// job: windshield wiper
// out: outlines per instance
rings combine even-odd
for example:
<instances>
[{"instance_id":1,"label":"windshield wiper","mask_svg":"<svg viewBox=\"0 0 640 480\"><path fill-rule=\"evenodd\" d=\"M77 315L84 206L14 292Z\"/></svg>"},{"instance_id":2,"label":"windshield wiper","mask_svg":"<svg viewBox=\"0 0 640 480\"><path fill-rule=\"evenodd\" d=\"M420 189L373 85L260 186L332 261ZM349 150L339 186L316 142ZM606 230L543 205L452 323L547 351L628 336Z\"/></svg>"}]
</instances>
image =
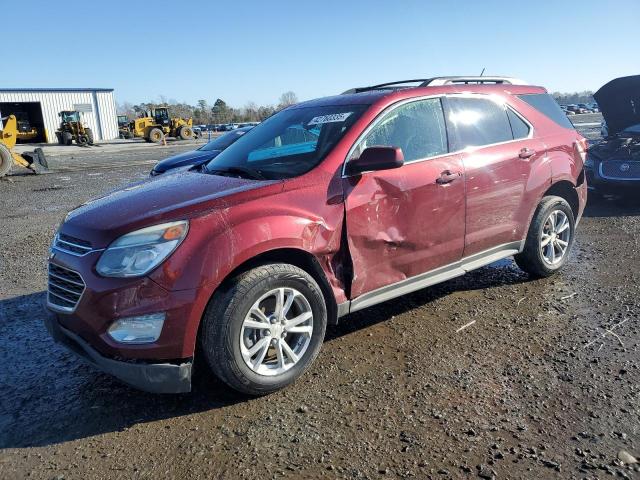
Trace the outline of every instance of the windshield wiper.
<instances>
[{"instance_id":1,"label":"windshield wiper","mask_svg":"<svg viewBox=\"0 0 640 480\"><path fill-rule=\"evenodd\" d=\"M227 167L215 168L207 171L207 173L214 174L236 174L245 176L251 179L262 180L266 180L266 179L259 170L256 170L249 167L237 166L225 166Z\"/></svg>"}]
</instances>

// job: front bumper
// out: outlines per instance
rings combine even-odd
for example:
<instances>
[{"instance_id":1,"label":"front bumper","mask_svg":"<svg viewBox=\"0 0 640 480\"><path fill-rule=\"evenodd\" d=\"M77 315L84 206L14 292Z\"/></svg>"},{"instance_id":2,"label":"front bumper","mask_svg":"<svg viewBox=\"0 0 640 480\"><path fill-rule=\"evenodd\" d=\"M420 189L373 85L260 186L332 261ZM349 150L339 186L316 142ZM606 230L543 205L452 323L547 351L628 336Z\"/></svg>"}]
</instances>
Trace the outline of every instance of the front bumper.
<instances>
[{"instance_id":1,"label":"front bumper","mask_svg":"<svg viewBox=\"0 0 640 480\"><path fill-rule=\"evenodd\" d=\"M590 190L593 190L601 194L619 195L623 194L640 193L640 176L623 176L622 171L619 177L603 175L602 165L603 161L597 161L593 167L585 167L586 179ZM638 163L636 162L623 162L626 163Z\"/></svg>"},{"instance_id":2,"label":"front bumper","mask_svg":"<svg viewBox=\"0 0 640 480\"><path fill-rule=\"evenodd\" d=\"M153 393L183 393L191 391L192 362L184 360L181 364L163 363L132 363L115 360L101 355L79 336L71 331L61 326L56 314L50 313L45 317L45 326L55 341L65 346L90 364L103 371L138 389Z\"/></svg>"}]
</instances>

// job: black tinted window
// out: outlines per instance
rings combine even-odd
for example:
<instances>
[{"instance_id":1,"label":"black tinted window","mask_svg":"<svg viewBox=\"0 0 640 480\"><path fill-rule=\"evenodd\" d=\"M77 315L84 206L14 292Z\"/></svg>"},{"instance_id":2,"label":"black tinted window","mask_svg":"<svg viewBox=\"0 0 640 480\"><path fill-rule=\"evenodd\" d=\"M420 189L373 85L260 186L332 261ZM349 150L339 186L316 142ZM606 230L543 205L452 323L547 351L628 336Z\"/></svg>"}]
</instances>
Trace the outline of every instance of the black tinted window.
<instances>
[{"instance_id":1,"label":"black tinted window","mask_svg":"<svg viewBox=\"0 0 640 480\"><path fill-rule=\"evenodd\" d=\"M504 105L487 98L449 97L450 113L449 120L456 132L457 142L456 149L462 149L472 146L479 146L509 141L513 139L511 128Z\"/></svg>"},{"instance_id":2,"label":"black tinted window","mask_svg":"<svg viewBox=\"0 0 640 480\"><path fill-rule=\"evenodd\" d=\"M447 153L448 145L443 111L440 99L434 98L412 102L402 105L387 113L362 140L351 158L357 158L364 149L371 146L393 146L402 148L405 161L419 160Z\"/></svg>"},{"instance_id":3,"label":"black tinted window","mask_svg":"<svg viewBox=\"0 0 640 480\"><path fill-rule=\"evenodd\" d=\"M562 110L558 104L550 94L527 94L525 95L518 95L519 98L527 103L562 127L574 129L573 125Z\"/></svg>"},{"instance_id":4,"label":"black tinted window","mask_svg":"<svg viewBox=\"0 0 640 480\"><path fill-rule=\"evenodd\" d=\"M530 129L529 125L525 122L517 115L511 110L507 108L507 113L513 134L513 139L519 139L526 138L529 134Z\"/></svg>"}]
</instances>

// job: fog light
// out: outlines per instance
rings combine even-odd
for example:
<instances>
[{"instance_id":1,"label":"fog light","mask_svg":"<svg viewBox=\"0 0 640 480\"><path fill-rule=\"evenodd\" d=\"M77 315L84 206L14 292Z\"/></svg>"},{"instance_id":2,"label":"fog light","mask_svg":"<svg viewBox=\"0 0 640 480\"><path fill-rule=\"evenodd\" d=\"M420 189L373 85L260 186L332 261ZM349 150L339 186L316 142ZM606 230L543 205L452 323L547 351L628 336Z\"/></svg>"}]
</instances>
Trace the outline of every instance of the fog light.
<instances>
[{"instance_id":1,"label":"fog light","mask_svg":"<svg viewBox=\"0 0 640 480\"><path fill-rule=\"evenodd\" d=\"M108 330L109 335L115 342L132 344L149 343L156 341L160 336L165 318L165 313L156 313L154 314L131 317L120 319L113 323Z\"/></svg>"}]
</instances>

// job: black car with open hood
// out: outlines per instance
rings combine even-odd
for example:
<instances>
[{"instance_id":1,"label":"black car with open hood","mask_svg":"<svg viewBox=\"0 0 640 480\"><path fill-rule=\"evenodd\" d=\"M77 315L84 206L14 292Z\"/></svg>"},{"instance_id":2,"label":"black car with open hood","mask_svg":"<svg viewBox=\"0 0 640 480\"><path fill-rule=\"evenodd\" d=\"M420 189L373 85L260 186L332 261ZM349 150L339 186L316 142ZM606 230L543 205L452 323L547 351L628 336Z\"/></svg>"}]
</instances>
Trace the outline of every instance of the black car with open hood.
<instances>
[{"instance_id":1,"label":"black car with open hood","mask_svg":"<svg viewBox=\"0 0 640 480\"><path fill-rule=\"evenodd\" d=\"M593 95L600 108L607 126L607 136L600 142L593 145L589 148L585 167L590 190L603 194L613 194L617 195L633 193L640 193L640 75L612 79Z\"/></svg>"},{"instance_id":2,"label":"black car with open hood","mask_svg":"<svg viewBox=\"0 0 640 480\"><path fill-rule=\"evenodd\" d=\"M640 75L623 77L612 80L603 86L594 94L594 98L597 102L608 128L609 136L615 135L630 127L640 124Z\"/></svg>"}]
</instances>

